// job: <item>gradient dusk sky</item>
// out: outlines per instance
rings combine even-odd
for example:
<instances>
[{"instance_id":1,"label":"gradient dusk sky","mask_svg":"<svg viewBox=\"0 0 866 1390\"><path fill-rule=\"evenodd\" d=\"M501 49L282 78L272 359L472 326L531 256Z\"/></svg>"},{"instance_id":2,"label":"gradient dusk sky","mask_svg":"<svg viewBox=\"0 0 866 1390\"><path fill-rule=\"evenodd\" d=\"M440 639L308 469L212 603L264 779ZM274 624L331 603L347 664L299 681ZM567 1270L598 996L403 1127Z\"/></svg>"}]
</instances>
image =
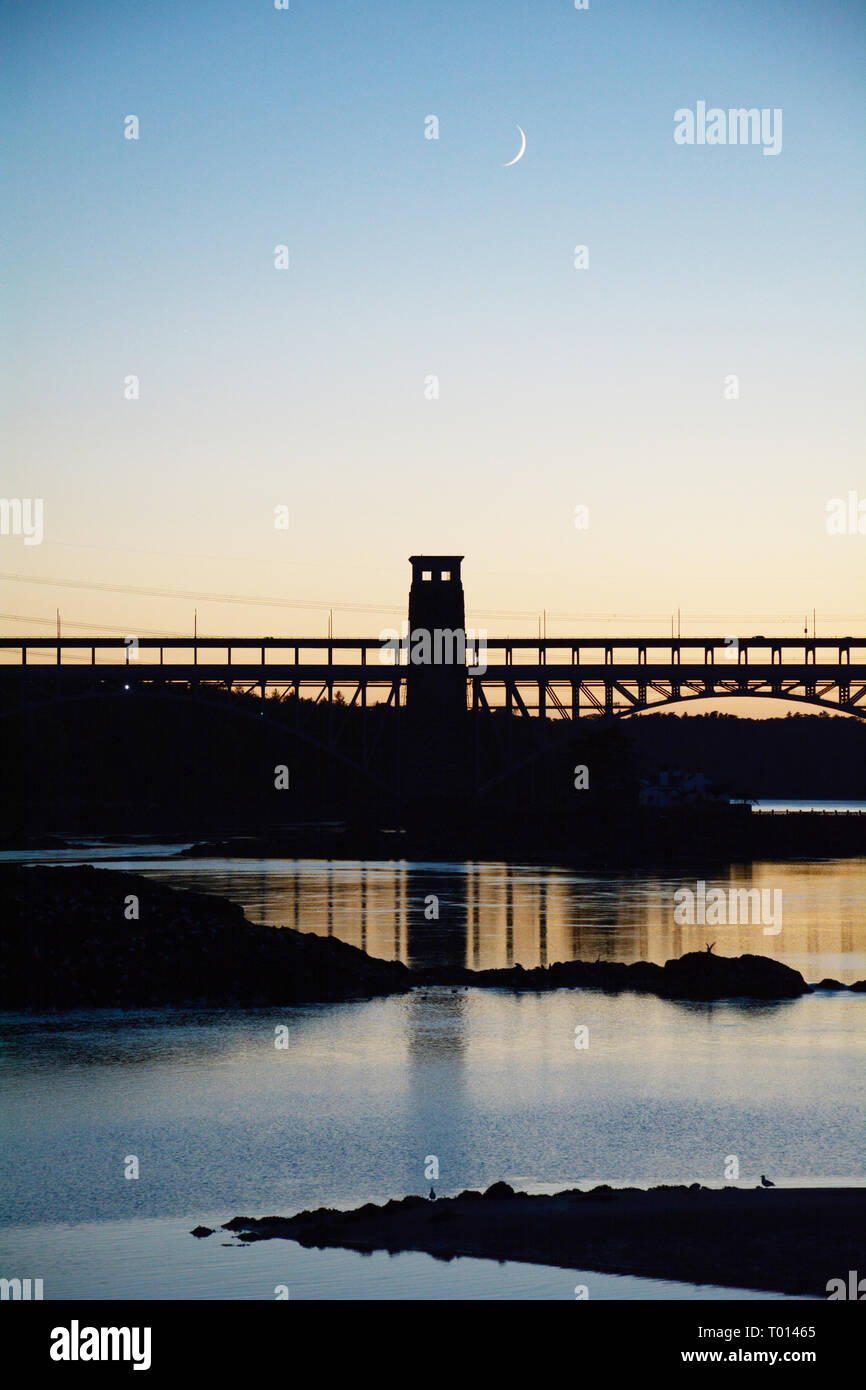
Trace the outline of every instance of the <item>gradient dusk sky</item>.
<instances>
[{"instance_id":1,"label":"gradient dusk sky","mask_svg":"<svg viewBox=\"0 0 866 1390\"><path fill-rule=\"evenodd\" d=\"M569 0L295 1L283 12L269 0L5 0L2 6L6 322L2 496L44 498L44 543L0 536L0 627L6 633L47 633L59 605L67 631L188 632L196 602L200 632L324 634L331 604L336 634L374 634L405 611L410 553L463 553L469 621L494 633L531 634L544 607L550 632L666 632L679 605L685 631L796 633L815 607L819 634L864 630L866 536L827 534L827 501L865 492L864 425L863 126L866 8L853 0L594 1L582 12ZM673 112L697 105L782 109L783 151L772 158L756 146L677 146ZM218 595L283 600L286 607L220 601ZM290 269L275 269L274 246L289 246ZM140 400L124 399L124 379L139 376ZM589 246L589 269L574 268L574 246ZM123 138L127 115L139 117L140 139ZM589 529L574 528L576 505L589 507ZM439 118L439 140L424 138L428 115ZM439 400L425 398L425 379L439 377ZM278 505L289 508L288 530L273 526ZM728 376L739 377L739 400L725 397Z\"/></svg>"}]
</instances>

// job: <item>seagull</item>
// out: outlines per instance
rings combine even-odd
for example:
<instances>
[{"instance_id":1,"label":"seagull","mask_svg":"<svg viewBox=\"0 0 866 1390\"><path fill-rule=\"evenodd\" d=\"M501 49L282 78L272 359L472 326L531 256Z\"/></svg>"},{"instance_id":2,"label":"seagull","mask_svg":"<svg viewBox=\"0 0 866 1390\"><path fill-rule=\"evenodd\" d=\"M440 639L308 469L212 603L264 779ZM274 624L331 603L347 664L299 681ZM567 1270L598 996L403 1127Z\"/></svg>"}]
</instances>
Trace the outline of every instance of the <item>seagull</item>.
<instances>
[{"instance_id":1,"label":"seagull","mask_svg":"<svg viewBox=\"0 0 866 1390\"><path fill-rule=\"evenodd\" d=\"M762 1187L767 1188L771 1188L775 1186L775 1183L762 1174L761 1177L761 1183Z\"/></svg>"}]
</instances>

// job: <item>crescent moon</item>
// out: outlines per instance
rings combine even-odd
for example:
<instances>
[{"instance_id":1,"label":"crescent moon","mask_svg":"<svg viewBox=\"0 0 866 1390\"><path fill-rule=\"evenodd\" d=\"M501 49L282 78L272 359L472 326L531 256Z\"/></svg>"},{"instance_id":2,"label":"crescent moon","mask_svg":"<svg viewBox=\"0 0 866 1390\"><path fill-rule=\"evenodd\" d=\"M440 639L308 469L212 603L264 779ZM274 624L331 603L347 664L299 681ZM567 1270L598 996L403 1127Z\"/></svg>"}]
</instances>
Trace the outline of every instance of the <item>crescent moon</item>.
<instances>
[{"instance_id":1,"label":"crescent moon","mask_svg":"<svg viewBox=\"0 0 866 1390\"><path fill-rule=\"evenodd\" d=\"M521 147L517 155L512 160L507 162L503 167L509 167L517 163L522 157L526 149L526 135L522 129L518 124L517 128L521 137Z\"/></svg>"}]
</instances>

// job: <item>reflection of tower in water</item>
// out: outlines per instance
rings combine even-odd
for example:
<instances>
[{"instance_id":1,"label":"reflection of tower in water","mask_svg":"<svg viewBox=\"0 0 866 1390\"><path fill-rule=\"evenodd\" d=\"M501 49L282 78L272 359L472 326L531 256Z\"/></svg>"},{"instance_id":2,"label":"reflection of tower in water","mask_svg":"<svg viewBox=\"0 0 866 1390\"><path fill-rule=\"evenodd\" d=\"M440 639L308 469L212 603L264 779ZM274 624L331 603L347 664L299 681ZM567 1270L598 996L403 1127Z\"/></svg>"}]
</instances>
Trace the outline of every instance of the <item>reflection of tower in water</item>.
<instances>
[{"instance_id":1,"label":"reflection of tower in water","mask_svg":"<svg viewBox=\"0 0 866 1390\"><path fill-rule=\"evenodd\" d=\"M659 963L688 951L705 949L709 931L705 925L681 925L674 920L673 898L683 878L635 873L599 873L478 861L416 864L403 860L358 862L324 860L238 861L219 870L156 868L147 872L176 886L201 891L205 872L210 888L241 905L250 920L338 938L381 959L397 959L414 966L437 965L489 969L519 963L525 968L576 959L649 960ZM785 893L785 930L779 937L762 935L762 925L746 921L719 928L718 953L733 954L758 950L801 968L798 956L822 960L822 974L858 979L865 973L857 960L866 955L861 861L837 861L830 893L813 865L772 863L718 870L717 882L736 890L770 881ZM437 899L438 915L424 916L427 899Z\"/></svg>"},{"instance_id":2,"label":"reflection of tower in water","mask_svg":"<svg viewBox=\"0 0 866 1390\"><path fill-rule=\"evenodd\" d=\"M466 1082L467 1016L470 1006L468 993L444 988L413 991L404 1002L406 1056L408 1072L408 1103L407 1132L419 1136L420 1148L405 1155L405 1191L426 1194L431 1180L424 1175L427 1160L434 1159L439 1168L434 1174L436 1191L442 1194L465 1187L473 1181L470 1167L471 1131L476 1118Z\"/></svg>"},{"instance_id":3,"label":"reflection of tower in water","mask_svg":"<svg viewBox=\"0 0 866 1390\"><path fill-rule=\"evenodd\" d=\"M441 967L484 969L522 964L526 968L579 957L589 959L615 949L630 904L622 900L624 886L600 892L594 883L577 883L561 875L502 863L468 862L461 863L361 862L331 860L290 862L278 873L266 870L245 878L243 900L252 917L343 940L377 958L400 960L412 968Z\"/></svg>"},{"instance_id":4,"label":"reflection of tower in water","mask_svg":"<svg viewBox=\"0 0 866 1390\"><path fill-rule=\"evenodd\" d=\"M407 871L410 902L409 919L408 964L414 968L440 966L465 967L467 954L468 892L469 876L457 866L424 865Z\"/></svg>"}]
</instances>

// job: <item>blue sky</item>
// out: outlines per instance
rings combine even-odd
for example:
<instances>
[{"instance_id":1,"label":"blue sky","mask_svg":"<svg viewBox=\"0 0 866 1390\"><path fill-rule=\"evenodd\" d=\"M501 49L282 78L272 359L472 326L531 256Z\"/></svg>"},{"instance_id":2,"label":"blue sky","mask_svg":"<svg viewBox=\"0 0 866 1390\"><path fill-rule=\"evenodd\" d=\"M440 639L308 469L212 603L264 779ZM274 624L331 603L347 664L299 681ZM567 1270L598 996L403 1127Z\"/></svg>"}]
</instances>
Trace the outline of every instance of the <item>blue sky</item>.
<instances>
[{"instance_id":1,"label":"blue sky","mask_svg":"<svg viewBox=\"0 0 866 1390\"><path fill-rule=\"evenodd\" d=\"M862 616L865 536L827 537L826 500L866 486L862 455L864 157L861 149L866 12L853 3L604 3L411 3L225 3L6 3L3 7L7 320L4 495L44 497L47 535L39 548L0 538L0 571L60 580L292 597L342 605L338 631L369 631L364 602L404 605L410 552L463 551L470 612L513 611L515 632L538 612L635 615L652 632L678 604L701 620L798 615L816 605L828 631ZM0 611L47 621L58 602L73 620L183 629L188 602L1 581ZM783 151L776 159L753 147L677 147L672 113L697 103L783 109ZM204 603L212 631L251 630L263 621L256 610ZM268 614L269 627L320 631L320 611ZM275 505L290 507L289 532L273 530ZM275 271L273 247L289 245L291 269ZM590 506L590 529L574 531L575 504ZM590 246L590 269L574 270L574 245ZM123 399L126 374L140 376L140 400ZM123 139L124 116L139 116L140 140ZM739 376L740 399L723 398L726 375ZM440 119L439 141L423 138L427 114ZM526 156L504 169L519 147L518 124L527 132ZM427 375L439 376L439 400L424 399Z\"/></svg>"}]
</instances>

